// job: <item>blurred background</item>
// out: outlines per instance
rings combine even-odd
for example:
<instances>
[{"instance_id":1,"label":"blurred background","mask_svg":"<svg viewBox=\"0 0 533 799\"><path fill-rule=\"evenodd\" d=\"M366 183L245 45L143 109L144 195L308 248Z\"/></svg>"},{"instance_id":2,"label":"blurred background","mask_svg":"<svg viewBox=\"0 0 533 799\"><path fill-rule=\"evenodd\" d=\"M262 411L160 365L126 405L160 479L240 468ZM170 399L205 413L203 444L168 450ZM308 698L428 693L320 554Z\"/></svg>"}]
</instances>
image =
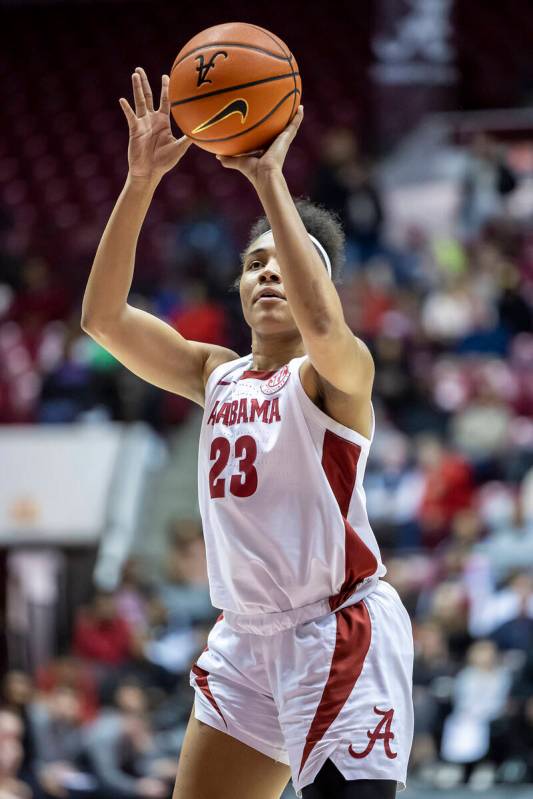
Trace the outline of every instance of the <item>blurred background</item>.
<instances>
[{"instance_id":1,"label":"blurred background","mask_svg":"<svg viewBox=\"0 0 533 799\"><path fill-rule=\"evenodd\" d=\"M4 798L169 797L193 695L187 676L219 611L210 605L196 491L197 440L201 413L196 406L138 380L80 330L81 298L101 234L127 174L127 128L117 98L130 95L132 70L144 66L156 91L183 43L203 28L228 20L250 21L272 30L288 42L302 70L305 120L288 156L285 172L291 189L339 212L347 233L347 265L340 290L347 322L369 344L377 364L374 402L379 423L365 482L370 516L393 583L411 614L416 645L414 684L416 727L407 797L533 796L533 2L526 0L336 0L330 4L272 0L252 12L244 0L192 2L4 2L1 6L0 61L0 603L1 608L0 795ZM187 337L249 352L250 335L242 320L238 295L229 291L250 224L262 209L242 175L222 169L214 157L193 147L159 187L140 240L130 303L162 317Z\"/></svg>"}]
</instances>

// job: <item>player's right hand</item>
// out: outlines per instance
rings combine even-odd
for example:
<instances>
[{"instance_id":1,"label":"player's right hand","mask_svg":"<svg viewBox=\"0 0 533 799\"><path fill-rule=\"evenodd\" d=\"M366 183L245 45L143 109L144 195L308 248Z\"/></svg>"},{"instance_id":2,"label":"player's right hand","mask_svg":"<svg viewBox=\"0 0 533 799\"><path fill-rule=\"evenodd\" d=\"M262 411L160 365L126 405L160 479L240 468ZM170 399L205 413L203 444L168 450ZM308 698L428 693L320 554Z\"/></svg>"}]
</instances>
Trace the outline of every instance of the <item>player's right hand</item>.
<instances>
[{"instance_id":1,"label":"player's right hand","mask_svg":"<svg viewBox=\"0 0 533 799\"><path fill-rule=\"evenodd\" d=\"M172 133L170 122L170 104L168 94L169 77L163 74L159 109L154 110L153 99L149 81L143 68L137 67L132 77L135 112L125 98L120 98L119 102L128 122L129 130L129 142L128 151L129 173L131 177L158 181L164 174L175 166L192 143L186 136L176 140Z\"/></svg>"}]
</instances>

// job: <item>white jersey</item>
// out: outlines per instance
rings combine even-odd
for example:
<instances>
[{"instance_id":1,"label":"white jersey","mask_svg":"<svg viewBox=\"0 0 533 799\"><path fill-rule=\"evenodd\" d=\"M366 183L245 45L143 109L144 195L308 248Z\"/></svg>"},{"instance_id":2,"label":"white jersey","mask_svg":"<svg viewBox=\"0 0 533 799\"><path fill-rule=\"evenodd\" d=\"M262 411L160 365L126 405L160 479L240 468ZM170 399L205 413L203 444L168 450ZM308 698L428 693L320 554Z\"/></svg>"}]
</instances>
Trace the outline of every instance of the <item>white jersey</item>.
<instances>
[{"instance_id":1,"label":"white jersey","mask_svg":"<svg viewBox=\"0 0 533 799\"><path fill-rule=\"evenodd\" d=\"M216 367L207 382L199 452L199 501L203 524L212 605L223 610L228 625L238 631L266 634L280 631L359 601L373 590L385 570L367 514L363 480L371 440L333 420L316 406L305 393L298 372L306 356L295 358L275 372L251 371L252 354Z\"/></svg>"}]
</instances>

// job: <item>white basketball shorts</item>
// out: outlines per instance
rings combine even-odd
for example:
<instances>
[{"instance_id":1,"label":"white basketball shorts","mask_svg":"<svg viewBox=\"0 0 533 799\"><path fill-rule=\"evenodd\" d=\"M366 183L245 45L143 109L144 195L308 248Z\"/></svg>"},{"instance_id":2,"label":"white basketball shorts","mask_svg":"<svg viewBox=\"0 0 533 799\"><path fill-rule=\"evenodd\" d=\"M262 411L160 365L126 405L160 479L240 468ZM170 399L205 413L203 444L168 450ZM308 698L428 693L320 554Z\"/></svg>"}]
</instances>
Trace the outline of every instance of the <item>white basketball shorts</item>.
<instances>
[{"instance_id":1,"label":"white basketball shorts","mask_svg":"<svg viewBox=\"0 0 533 799\"><path fill-rule=\"evenodd\" d=\"M190 682L195 690L195 718L228 734L272 758L290 766L295 791L300 797L302 788L312 783L328 756L347 780L368 779L397 780L400 790L404 787L413 731L412 680L413 650L411 622L396 591L386 582L380 580L374 592L358 603L269 636L238 632L230 628L222 613L209 634L207 646L192 669Z\"/></svg>"}]
</instances>

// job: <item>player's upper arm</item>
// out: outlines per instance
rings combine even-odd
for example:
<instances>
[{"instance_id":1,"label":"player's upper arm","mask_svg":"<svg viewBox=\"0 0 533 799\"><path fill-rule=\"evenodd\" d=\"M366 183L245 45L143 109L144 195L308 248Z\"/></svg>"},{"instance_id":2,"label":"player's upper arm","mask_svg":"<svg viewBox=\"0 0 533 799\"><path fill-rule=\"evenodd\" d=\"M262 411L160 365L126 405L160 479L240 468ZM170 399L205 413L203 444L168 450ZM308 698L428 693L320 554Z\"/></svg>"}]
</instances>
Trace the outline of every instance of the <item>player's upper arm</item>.
<instances>
[{"instance_id":1,"label":"player's upper arm","mask_svg":"<svg viewBox=\"0 0 533 799\"><path fill-rule=\"evenodd\" d=\"M309 359L319 375L333 387L347 395L363 398L370 396L374 377L374 364L371 354L363 341L354 335L343 320L332 331L325 335L303 338Z\"/></svg>"},{"instance_id":2,"label":"player's upper arm","mask_svg":"<svg viewBox=\"0 0 533 799\"><path fill-rule=\"evenodd\" d=\"M158 387L183 396L204 406L205 384L212 370L222 363L233 360L238 357L235 352L220 346L187 340L164 321L145 311L126 304L122 313L117 319L100 324L82 323L83 329L128 369L146 381Z\"/></svg>"}]
</instances>

